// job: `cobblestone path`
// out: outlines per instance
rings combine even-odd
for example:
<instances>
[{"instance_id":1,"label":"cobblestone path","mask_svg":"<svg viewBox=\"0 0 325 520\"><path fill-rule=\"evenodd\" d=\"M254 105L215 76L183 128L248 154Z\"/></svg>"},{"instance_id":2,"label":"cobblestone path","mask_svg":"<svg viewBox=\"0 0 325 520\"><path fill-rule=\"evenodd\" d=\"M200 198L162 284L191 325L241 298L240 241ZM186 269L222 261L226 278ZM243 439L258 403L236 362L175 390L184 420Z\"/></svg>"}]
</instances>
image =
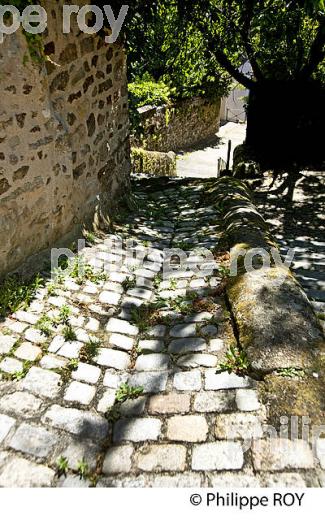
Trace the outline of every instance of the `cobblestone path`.
<instances>
[{"instance_id":1,"label":"cobblestone path","mask_svg":"<svg viewBox=\"0 0 325 520\"><path fill-rule=\"evenodd\" d=\"M259 441L266 418L264 407L258 401L255 380L216 370L230 346L236 344L229 312L219 289L223 267L217 263L201 266L201 271L195 272L197 250L191 257L187 269L177 270L177 261L173 258L174 272L165 273L166 249L179 248L188 254L199 247L213 250L220 235L216 210L204 204L204 181L165 180L160 182L145 180L133 182L139 209L121 219L112 235L97 240L82 251L87 267L82 273L76 263L69 277L62 271L55 284L50 280L44 289L39 289L30 307L7 318L0 326L0 486L19 486L178 487L225 486L241 487L322 485L323 473L308 443L287 441L285 452L271 451L269 440ZM129 252L128 257L112 250L107 240L119 237ZM209 275L202 267L215 269ZM255 442L247 442L253 434Z\"/></svg>"},{"instance_id":2,"label":"cobblestone path","mask_svg":"<svg viewBox=\"0 0 325 520\"><path fill-rule=\"evenodd\" d=\"M256 196L259 209L266 220L280 247L281 256L285 257L294 251L294 257L291 267L311 302L314 309L320 320L321 325L325 334L325 205L323 172L311 171L304 171L302 177L295 187L293 201L289 202L284 198L274 194L269 189L272 178L268 178ZM280 180L274 184L276 188L281 184Z\"/></svg>"},{"instance_id":3,"label":"cobblestone path","mask_svg":"<svg viewBox=\"0 0 325 520\"><path fill-rule=\"evenodd\" d=\"M306 171L295 189L293 202L289 202L278 196L268 193L267 199L260 203L260 209L271 227L277 240L281 247L281 252L285 257L289 248L295 250L293 269L309 298L315 302L315 308L324 313L325 307L325 201L323 172Z\"/></svg>"}]
</instances>

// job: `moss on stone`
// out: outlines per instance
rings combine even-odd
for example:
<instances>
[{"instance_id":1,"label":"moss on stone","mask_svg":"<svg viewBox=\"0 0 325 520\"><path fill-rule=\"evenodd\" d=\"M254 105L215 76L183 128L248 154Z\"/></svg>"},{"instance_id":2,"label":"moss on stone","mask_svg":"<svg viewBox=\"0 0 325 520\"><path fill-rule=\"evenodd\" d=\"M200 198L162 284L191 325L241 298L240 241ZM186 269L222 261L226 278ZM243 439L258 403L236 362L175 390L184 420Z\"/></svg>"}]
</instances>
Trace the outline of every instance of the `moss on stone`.
<instances>
[{"instance_id":1,"label":"moss on stone","mask_svg":"<svg viewBox=\"0 0 325 520\"><path fill-rule=\"evenodd\" d=\"M156 176L176 176L177 173L176 168L176 155L172 152L167 153L151 151L146 150L142 148L132 148L131 153L131 157L132 171L135 173L144 173Z\"/></svg>"},{"instance_id":2,"label":"moss on stone","mask_svg":"<svg viewBox=\"0 0 325 520\"><path fill-rule=\"evenodd\" d=\"M219 210L224 226L224 231L231 249L231 261L237 261L237 274L229 278L226 290L238 331L241 348L246 352L254 373L260 377L265 377L265 382L260 385L264 400L268 404L270 417L275 424L282 415L312 415L315 424L319 424L318 417L324 418L325 381L324 370L325 363L320 353L325 351L324 339L315 314L294 275L290 270L276 265L272 253L272 248L279 249L269 230L267 224L257 210L251 193L246 184L236 179L225 177L210 184L208 190L209 202ZM254 248L262 248L270 254L270 268L264 268L261 258L257 256L253 263L254 272L247 272L244 262L245 253ZM288 369L293 368L306 370L307 376L301 380L297 378L292 380L276 375L276 369ZM317 379L312 376L313 371L319 375Z\"/></svg>"},{"instance_id":3,"label":"moss on stone","mask_svg":"<svg viewBox=\"0 0 325 520\"><path fill-rule=\"evenodd\" d=\"M280 424L280 417L288 417L289 419L294 416L301 417L309 417L312 426L324 424L325 418L325 382L323 376L316 378L311 375L301 379L296 378L291 379L272 374L265 378L264 382L260 383L258 387L260 397L268 412L268 423L278 428Z\"/></svg>"}]
</instances>

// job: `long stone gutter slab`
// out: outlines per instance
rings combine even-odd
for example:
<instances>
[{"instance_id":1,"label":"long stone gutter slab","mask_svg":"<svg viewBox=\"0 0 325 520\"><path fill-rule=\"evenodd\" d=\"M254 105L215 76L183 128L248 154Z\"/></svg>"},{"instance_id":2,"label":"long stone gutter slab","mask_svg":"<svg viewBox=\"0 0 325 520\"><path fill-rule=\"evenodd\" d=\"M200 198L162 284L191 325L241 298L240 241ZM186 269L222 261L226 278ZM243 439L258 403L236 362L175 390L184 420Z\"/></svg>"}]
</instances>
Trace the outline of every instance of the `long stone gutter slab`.
<instances>
[{"instance_id":1,"label":"long stone gutter slab","mask_svg":"<svg viewBox=\"0 0 325 520\"><path fill-rule=\"evenodd\" d=\"M325 361L325 344L323 332L313 308L306 295L289 268L281 264L280 252L270 233L267 224L253 202L253 194L243 182L230 177L224 177L212 183L207 195L220 211L226 238L230 248L230 260L231 272L227 285L227 295L233 316L240 346L246 352L253 371L259 374L269 388L267 392L270 398L270 391L277 403L282 402L281 413L293 412L298 414L312 412L319 420L325 409L325 379L324 375ZM283 369L301 369L306 376L298 382L281 376ZM250 265L249 256L256 252ZM258 250L262 251L264 264L261 255L256 254Z\"/></svg>"}]
</instances>

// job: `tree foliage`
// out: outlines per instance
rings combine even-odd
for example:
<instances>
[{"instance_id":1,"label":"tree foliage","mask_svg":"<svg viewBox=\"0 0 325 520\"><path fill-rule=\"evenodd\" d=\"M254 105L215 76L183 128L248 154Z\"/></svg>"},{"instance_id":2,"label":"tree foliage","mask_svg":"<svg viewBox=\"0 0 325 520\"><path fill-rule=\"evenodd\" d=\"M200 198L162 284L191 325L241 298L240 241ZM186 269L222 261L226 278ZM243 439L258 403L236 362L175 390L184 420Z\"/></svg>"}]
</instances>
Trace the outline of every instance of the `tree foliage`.
<instances>
[{"instance_id":1,"label":"tree foliage","mask_svg":"<svg viewBox=\"0 0 325 520\"><path fill-rule=\"evenodd\" d=\"M128 84L129 97L129 112L132 131L133 133L138 134L142 132L141 116L138 111L138 108L148 105L161 106L170 104L175 95L175 91L171 89L162 81L155 81L146 73L142 78Z\"/></svg>"},{"instance_id":2,"label":"tree foliage","mask_svg":"<svg viewBox=\"0 0 325 520\"><path fill-rule=\"evenodd\" d=\"M173 7L176 13L173 18L172 46L179 57L189 39L194 33L208 69L211 63L211 74L215 75L215 63L219 64L229 75L250 90L247 113L247 129L246 142L260 157L276 166L297 164L304 165L321 162L323 157L323 124L325 116L324 62L325 54L325 0L174 0ZM170 5L169 0L152 2L143 19L139 13L144 13L144 4L137 0L129 17L137 16L146 24L146 16L153 17L158 4ZM240 66L247 61L251 63L252 73L249 78L241 72ZM193 51L193 66L196 72L202 63ZM181 82L187 83L180 74ZM183 58L180 62L183 67Z\"/></svg>"},{"instance_id":3,"label":"tree foliage","mask_svg":"<svg viewBox=\"0 0 325 520\"><path fill-rule=\"evenodd\" d=\"M155 81L162 81L173 89L173 96L179 98L186 98L198 95L211 98L225 94L228 90L230 79L229 74L222 69L216 59L212 58L206 47L199 30L189 19L185 20L180 17L179 5L177 0L158 0L144 5L138 1L132 3L125 26L127 34L127 46L129 62L129 81L141 81L144 75L150 74Z\"/></svg>"},{"instance_id":4,"label":"tree foliage","mask_svg":"<svg viewBox=\"0 0 325 520\"><path fill-rule=\"evenodd\" d=\"M254 81L243 77L237 70L243 59L248 59L251 64L256 82L268 79L281 81L306 79L319 72L320 65L324 59L325 29L325 12L323 8L323 1L311 0L307 2L300 0L197 0L193 3L185 1L182 6L182 16L189 18L201 28L201 32L212 55L238 80L249 88L254 88Z\"/></svg>"},{"instance_id":5,"label":"tree foliage","mask_svg":"<svg viewBox=\"0 0 325 520\"><path fill-rule=\"evenodd\" d=\"M130 8L127 24L131 52L138 51L138 59L136 63L138 70L154 61L153 71L161 76L172 65L182 83L186 86L186 76L191 84L191 70L197 73L202 63L199 57L206 63L205 73L210 67L211 77L215 72L217 63L237 80L250 89L254 87L254 81L271 80L287 81L296 80L302 81L311 78L323 78L324 71L325 21L325 0L157 0L149 3L141 0L135 0ZM237 70L245 60L250 60L255 78L246 78ZM161 67L162 62L158 48L165 54L165 68ZM121 2L114 0L114 8L119 9ZM187 45L190 51L186 53Z\"/></svg>"},{"instance_id":6,"label":"tree foliage","mask_svg":"<svg viewBox=\"0 0 325 520\"><path fill-rule=\"evenodd\" d=\"M248 88L254 88L254 82L266 79L285 81L298 80L302 81L311 78L323 79L325 71L325 0L150 0L131 0L129 4L129 11L125 25L130 56L130 73L133 78L149 70L155 80L164 79L177 88L180 95L185 97L194 93L210 94L218 88L222 89L226 84L226 76L220 72L220 67ZM238 71L238 67L247 59L251 62L255 79L246 78ZM32 3L31 0L12 0L11 4L21 8ZM116 15L124 2L120 0L110 1ZM101 7L107 4L106 0L94 0L93 3ZM0 0L0 4L9 4L3 0Z\"/></svg>"},{"instance_id":7,"label":"tree foliage","mask_svg":"<svg viewBox=\"0 0 325 520\"><path fill-rule=\"evenodd\" d=\"M173 90L168 87L165 83L157 81L157 82L152 80L148 74L148 76L144 75L143 79L139 81L129 84L129 92L133 99L135 107L140 107L146 105L152 105L159 106L164 105L169 103L173 96Z\"/></svg>"}]
</instances>

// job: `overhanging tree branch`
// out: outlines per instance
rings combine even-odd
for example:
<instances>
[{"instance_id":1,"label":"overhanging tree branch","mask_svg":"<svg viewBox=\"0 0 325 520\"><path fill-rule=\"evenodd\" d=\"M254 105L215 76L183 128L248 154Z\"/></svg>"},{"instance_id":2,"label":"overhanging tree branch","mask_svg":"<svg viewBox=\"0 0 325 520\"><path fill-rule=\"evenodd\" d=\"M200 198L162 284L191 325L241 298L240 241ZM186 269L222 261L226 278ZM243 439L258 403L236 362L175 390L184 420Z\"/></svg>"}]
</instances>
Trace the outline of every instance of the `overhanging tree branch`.
<instances>
[{"instance_id":1,"label":"overhanging tree branch","mask_svg":"<svg viewBox=\"0 0 325 520\"><path fill-rule=\"evenodd\" d=\"M244 47L248 58L250 63L255 77L257 81L263 81L264 77L260 68L254 55L255 54L253 49L250 43L246 37L246 35L242 34L242 38Z\"/></svg>"},{"instance_id":2,"label":"overhanging tree branch","mask_svg":"<svg viewBox=\"0 0 325 520\"><path fill-rule=\"evenodd\" d=\"M256 83L242 73L234 66L226 55L221 49L218 43L218 40L211 40L207 42L207 49L217 60L222 67L237 81L248 89L250 90L254 88ZM242 31L226 13L216 6L214 6L214 12L217 16L226 19L234 34L237 32L240 36L243 42L246 53L248 58L251 62L252 68L256 79L263 80L262 74L255 58L253 49L249 40L249 34L243 34L246 30ZM196 19L192 12L189 15L193 22L200 27L202 34L205 34L207 27L203 24L207 22L199 19ZM250 28L250 10L247 10L246 24L248 18L248 25ZM247 0L248 5L254 3L254 0Z\"/></svg>"},{"instance_id":3,"label":"overhanging tree branch","mask_svg":"<svg viewBox=\"0 0 325 520\"><path fill-rule=\"evenodd\" d=\"M255 88L256 83L252 80L239 71L230 61L224 52L217 46L216 42L208 42L208 49L211 54L213 54L219 63L234 79L240 83L245 87L250 90Z\"/></svg>"},{"instance_id":4,"label":"overhanging tree branch","mask_svg":"<svg viewBox=\"0 0 325 520\"><path fill-rule=\"evenodd\" d=\"M325 57L325 17L323 17L320 22L320 25L317 34L313 43L310 50L308 62L304 66L300 71L298 75L298 79L309 79L316 70L318 66Z\"/></svg>"},{"instance_id":5,"label":"overhanging tree branch","mask_svg":"<svg viewBox=\"0 0 325 520\"><path fill-rule=\"evenodd\" d=\"M242 28L240 31L240 35L242 39L245 51L249 60L255 77L257 81L263 81L264 77L262 73L261 69L256 59L254 50L250 40L251 27L252 19L254 15L255 0L245 0L243 7L243 11L241 19Z\"/></svg>"}]
</instances>

